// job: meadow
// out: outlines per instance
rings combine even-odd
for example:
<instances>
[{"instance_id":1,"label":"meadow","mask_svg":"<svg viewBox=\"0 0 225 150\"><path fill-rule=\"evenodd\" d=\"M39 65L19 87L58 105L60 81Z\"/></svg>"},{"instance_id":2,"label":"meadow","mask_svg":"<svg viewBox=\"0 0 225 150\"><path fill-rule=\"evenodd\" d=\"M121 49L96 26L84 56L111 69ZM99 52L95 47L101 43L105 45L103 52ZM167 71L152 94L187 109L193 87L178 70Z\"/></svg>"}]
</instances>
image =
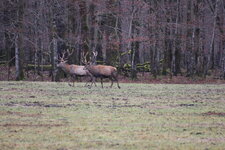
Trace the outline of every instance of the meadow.
<instances>
[{"instance_id":1,"label":"meadow","mask_svg":"<svg viewBox=\"0 0 225 150\"><path fill-rule=\"evenodd\" d=\"M85 83L75 83L75 87L70 87L66 82L12 82L0 81L0 146L1 150L23 150L27 149L34 150L80 150L84 149L97 150L105 149L109 150L113 149L120 150L141 150L145 149L156 150L225 150L225 84L145 84L121 83L121 89L118 89L115 84L112 88L107 88L110 84L105 82L103 90L98 82L98 86L90 89L84 86Z\"/></svg>"}]
</instances>

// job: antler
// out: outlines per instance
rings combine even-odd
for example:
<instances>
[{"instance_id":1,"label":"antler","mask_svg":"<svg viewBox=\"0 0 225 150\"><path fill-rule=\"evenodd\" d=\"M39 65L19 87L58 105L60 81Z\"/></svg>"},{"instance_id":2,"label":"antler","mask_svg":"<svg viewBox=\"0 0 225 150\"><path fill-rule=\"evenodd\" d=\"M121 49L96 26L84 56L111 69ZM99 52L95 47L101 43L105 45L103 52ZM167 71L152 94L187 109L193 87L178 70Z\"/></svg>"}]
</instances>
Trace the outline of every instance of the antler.
<instances>
[{"instance_id":1,"label":"antler","mask_svg":"<svg viewBox=\"0 0 225 150\"><path fill-rule=\"evenodd\" d=\"M84 53L84 51L82 51L81 56L81 62L84 64L88 64L87 57L87 56L89 53L88 52Z\"/></svg>"},{"instance_id":2,"label":"antler","mask_svg":"<svg viewBox=\"0 0 225 150\"><path fill-rule=\"evenodd\" d=\"M65 52L66 51L62 52L62 58L60 55L58 60L61 62L66 60L64 60L65 58Z\"/></svg>"},{"instance_id":3,"label":"antler","mask_svg":"<svg viewBox=\"0 0 225 150\"><path fill-rule=\"evenodd\" d=\"M92 54L93 52L94 57L97 57L98 53L97 51L93 51Z\"/></svg>"},{"instance_id":4,"label":"antler","mask_svg":"<svg viewBox=\"0 0 225 150\"><path fill-rule=\"evenodd\" d=\"M67 51L66 51L68 55L69 58L73 53L74 51L72 48L71 52L68 48Z\"/></svg>"},{"instance_id":5,"label":"antler","mask_svg":"<svg viewBox=\"0 0 225 150\"><path fill-rule=\"evenodd\" d=\"M98 52L96 51L91 52L93 53L93 56L90 55L89 57L89 61L87 61L87 57L89 53L89 52L84 53L84 50L81 54L81 61L83 64L87 64L92 63L92 65L95 61L98 54Z\"/></svg>"},{"instance_id":6,"label":"antler","mask_svg":"<svg viewBox=\"0 0 225 150\"><path fill-rule=\"evenodd\" d=\"M59 56L59 61L63 62L61 61L67 61L68 58L72 55L74 50L70 51L69 50L68 48L66 51L65 49L62 53L62 57ZM65 59L65 55L67 52L67 57Z\"/></svg>"},{"instance_id":7,"label":"antler","mask_svg":"<svg viewBox=\"0 0 225 150\"><path fill-rule=\"evenodd\" d=\"M93 55L91 59L89 60L92 60L92 64L95 64L97 55L98 55L98 52L96 51L92 51Z\"/></svg>"}]
</instances>

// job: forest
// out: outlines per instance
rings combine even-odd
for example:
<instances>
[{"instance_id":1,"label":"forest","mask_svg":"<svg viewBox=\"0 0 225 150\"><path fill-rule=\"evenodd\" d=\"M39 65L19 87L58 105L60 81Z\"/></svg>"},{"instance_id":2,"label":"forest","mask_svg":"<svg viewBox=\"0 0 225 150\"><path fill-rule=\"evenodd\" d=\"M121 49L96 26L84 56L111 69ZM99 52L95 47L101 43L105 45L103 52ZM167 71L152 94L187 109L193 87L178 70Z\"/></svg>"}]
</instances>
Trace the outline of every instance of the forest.
<instances>
[{"instance_id":1,"label":"forest","mask_svg":"<svg viewBox=\"0 0 225 150\"><path fill-rule=\"evenodd\" d=\"M57 81L60 76L57 68L58 58L62 55L64 51L69 50L72 54L69 58L68 64L83 65L82 60L82 54L86 53L99 52L95 63L114 66L118 69L120 74L135 80L139 72L149 72L153 79L163 75L172 77L178 75L188 77L198 77L205 78L209 75L219 79L225 79L225 4L224 0L40 0L0 0L0 65L1 73L5 72L9 75L13 67L15 70L15 80L23 80L26 76L26 71L33 70L36 74L41 75L44 71L48 71L52 81Z\"/></svg>"}]
</instances>

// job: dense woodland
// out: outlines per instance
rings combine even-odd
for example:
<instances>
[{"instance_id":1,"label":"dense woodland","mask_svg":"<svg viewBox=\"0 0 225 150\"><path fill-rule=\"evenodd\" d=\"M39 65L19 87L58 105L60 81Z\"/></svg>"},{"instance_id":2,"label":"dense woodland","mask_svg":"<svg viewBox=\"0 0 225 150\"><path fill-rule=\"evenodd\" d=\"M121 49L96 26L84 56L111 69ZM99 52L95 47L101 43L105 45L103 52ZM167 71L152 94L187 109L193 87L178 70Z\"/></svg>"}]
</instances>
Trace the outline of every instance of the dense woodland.
<instances>
[{"instance_id":1,"label":"dense woodland","mask_svg":"<svg viewBox=\"0 0 225 150\"><path fill-rule=\"evenodd\" d=\"M225 79L225 4L224 0L0 0L0 66L8 66L5 68L15 67L16 73L16 80L20 80L26 78L25 73L27 69L33 69L37 74L41 74L44 70L49 70L51 76L53 81L57 80L58 73L56 65L64 50L69 50L73 53L69 58L69 64L78 64L82 65L82 54L89 52L98 52L96 63L110 65L117 67L121 75L135 79L138 72L150 72L152 76L156 78L162 75L196 77L200 77L204 78L211 75L215 71L220 79Z\"/></svg>"}]
</instances>

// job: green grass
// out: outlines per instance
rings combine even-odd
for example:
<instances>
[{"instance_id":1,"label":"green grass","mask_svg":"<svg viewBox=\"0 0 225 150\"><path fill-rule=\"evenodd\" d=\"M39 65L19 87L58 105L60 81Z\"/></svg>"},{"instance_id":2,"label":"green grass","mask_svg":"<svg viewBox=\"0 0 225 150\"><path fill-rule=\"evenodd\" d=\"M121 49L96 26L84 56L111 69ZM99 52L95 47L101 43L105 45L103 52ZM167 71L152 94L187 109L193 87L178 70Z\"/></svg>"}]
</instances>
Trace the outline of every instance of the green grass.
<instances>
[{"instance_id":1,"label":"green grass","mask_svg":"<svg viewBox=\"0 0 225 150\"><path fill-rule=\"evenodd\" d=\"M101 89L98 82L98 87L90 89L84 87L84 83L76 83L75 87L69 87L67 83L35 82L0 82L0 150L22 150L26 149L37 150L43 149L56 150L105 149L119 149L140 150L144 149L159 150L172 150L176 149L187 150L197 149L204 150L210 149L221 150L225 148L225 85L192 85L160 84L121 84L122 89L118 89L115 84L113 88L107 88ZM104 86L110 86L107 82Z\"/></svg>"}]
</instances>

